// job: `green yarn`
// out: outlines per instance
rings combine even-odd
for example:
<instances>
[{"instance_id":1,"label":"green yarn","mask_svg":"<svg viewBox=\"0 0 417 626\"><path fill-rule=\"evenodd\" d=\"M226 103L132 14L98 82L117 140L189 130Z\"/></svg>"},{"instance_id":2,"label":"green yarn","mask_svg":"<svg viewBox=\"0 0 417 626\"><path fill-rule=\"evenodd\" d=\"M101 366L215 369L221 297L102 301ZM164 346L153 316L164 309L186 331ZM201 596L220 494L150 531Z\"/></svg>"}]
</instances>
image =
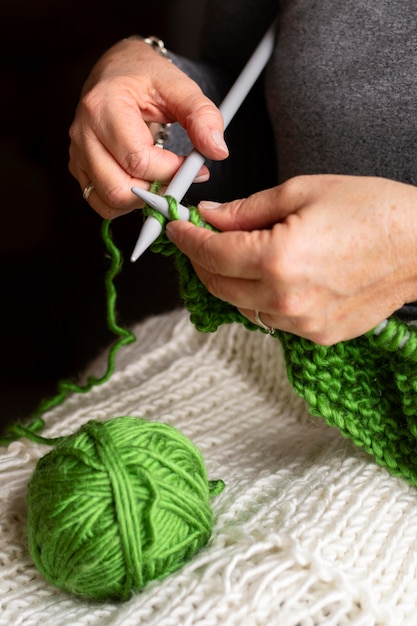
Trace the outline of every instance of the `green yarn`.
<instances>
[{"instance_id":1,"label":"green yarn","mask_svg":"<svg viewBox=\"0 0 417 626\"><path fill-rule=\"evenodd\" d=\"M135 340L133 333L119 326L116 320L116 292L114 281L122 266L122 257L112 240L109 221L103 221L102 235L111 262L105 278L108 328L119 338L109 349L106 373L101 378L89 377L85 385L78 385L71 381L60 381L56 396L41 403L28 425L16 424L10 426L0 444L5 445L24 436L34 442L55 446L53 450L39 460L28 486L27 501L27 528L30 553L38 569L45 578L60 589L95 600L125 600L145 586L150 580L163 578L180 567L208 542L212 529L212 514L209 500L224 489L223 481L208 481L202 456L190 440L171 426L133 417L119 417L105 422L89 421L75 434L51 439L39 435L45 425L41 416L44 412L62 403L69 393L86 393L94 386L106 383L114 372L116 354L121 347Z\"/></svg>"},{"instance_id":2,"label":"green yarn","mask_svg":"<svg viewBox=\"0 0 417 626\"><path fill-rule=\"evenodd\" d=\"M113 281L121 266L120 254L112 242L108 222L104 222L102 234L111 258L111 267L106 276L108 326L119 337L109 352L107 370L101 379L90 378L83 387L69 381L61 383L56 396L40 405L29 426L13 425L2 444L23 436L55 447L39 461L28 487L28 535L30 552L37 567L47 580L64 590L96 600L125 600L152 580L160 579L179 568L207 543L213 525L210 499L224 488L222 481L208 481L202 457L192 442L172 427L132 417L119 417L105 422L89 421L75 434L54 439L43 438L39 433L44 425L41 413L63 402L69 392L87 393L92 386L106 382L114 372L116 351L136 338L117 324L115 315L116 293ZM385 326L351 341L324 347L288 333L278 332L274 335L283 347L289 380L297 393L306 400L312 414L323 418L395 475L417 486L417 381L415 374L417 358L417 329L391 317ZM154 251L173 256L179 273L180 292L193 324L201 332L214 332L224 323L238 322L251 330L265 331L242 316L235 307L212 296L198 279L189 261L163 234L153 246ZM205 226L195 209L191 208L191 221L200 226ZM177 218L175 200L168 197L172 220ZM165 219L147 207L144 214L154 214L164 226Z\"/></svg>"},{"instance_id":3,"label":"green yarn","mask_svg":"<svg viewBox=\"0 0 417 626\"><path fill-rule=\"evenodd\" d=\"M259 327L248 320L232 305L217 298L208 292L197 276L190 261L166 236L164 230L152 246L150 250L168 256L172 256L179 274L179 289L182 300L189 312L191 321L200 332L215 332L219 326L226 323L239 322L251 330L259 329ZM190 221L196 225L215 230L212 226L204 222L195 207L189 206ZM152 216L159 221L164 228L167 220L157 211L147 205L143 210L145 216ZM177 203L175 199L170 196L164 196L168 199L171 219L178 219Z\"/></svg>"},{"instance_id":4,"label":"green yarn","mask_svg":"<svg viewBox=\"0 0 417 626\"><path fill-rule=\"evenodd\" d=\"M329 425L337 428L347 437L373 457L377 463L417 487L417 328L392 316L386 325L378 334L372 331L356 339L325 347L291 334L277 331L272 337L280 341L284 351L289 381L298 395L305 399L313 416L323 417ZM243 324L247 329L267 332L248 320L233 306L211 295L197 277L190 262L168 239L163 232L152 248L156 252L173 256L179 275L179 286L181 295L192 322L200 332L214 332L222 324L236 322ZM195 208L190 208L193 222L202 226ZM178 218L174 205L171 209L172 220ZM156 212L148 207L145 212L156 216Z\"/></svg>"},{"instance_id":5,"label":"green yarn","mask_svg":"<svg viewBox=\"0 0 417 626\"><path fill-rule=\"evenodd\" d=\"M19 423L9 425L4 436L0 438L0 445L5 445L22 437L28 437L33 441L38 441L42 443L49 443L44 437L36 438L36 434L42 431L45 425L44 421L41 416L47 411L63 403L70 393L88 393L94 386L103 384L109 380L114 372L116 355L120 348L135 341L136 337L130 330L123 328L117 323L116 314L117 292L114 281L122 269L123 261L120 251L113 242L110 225L111 220L105 220L102 224L101 234L110 264L105 276L107 328L118 338L110 348L108 353L107 366L105 373L99 378L92 376L88 377L85 384L80 385L71 380L59 381L56 395L41 402L30 417L30 423L25 426ZM50 441L54 443L55 439Z\"/></svg>"},{"instance_id":6,"label":"green yarn","mask_svg":"<svg viewBox=\"0 0 417 626\"><path fill-rule=\"evenodd\" d=\"M417 394L416 364L417 358L417 337L413 328L404 347L398 345L398 336L404 335L408 326L392 317L385 329L377 336L371 332L359 338L327 347L320 346L288 334L280 335L286 358L289 380L298 394L306 400L313 415L324 418L329 425L337 428L357 445L373 456L377 463L387 468L393 475L402 477L417 487L417 440L416 436Z\"/></svg>"},{"instance_id":7,"label":"green yarn","mask_svg":"<svg viewBox=\"0 0 417 626\"><path fill-rule=\"evenodd\" d=\"M131 417L120 417L105 422L89 421L76 433L60 440L54 449L39 461L29 484L27 497L29 549L36 566L45 578L60 589L95 600L127 600L131 594L140 590L151 580L163 578L180 567L208 542L212 527L210 496L219 493L224 485L219 481L209 483L201 454L188 438L168 425Z\"/></svg>"}]
</instances>

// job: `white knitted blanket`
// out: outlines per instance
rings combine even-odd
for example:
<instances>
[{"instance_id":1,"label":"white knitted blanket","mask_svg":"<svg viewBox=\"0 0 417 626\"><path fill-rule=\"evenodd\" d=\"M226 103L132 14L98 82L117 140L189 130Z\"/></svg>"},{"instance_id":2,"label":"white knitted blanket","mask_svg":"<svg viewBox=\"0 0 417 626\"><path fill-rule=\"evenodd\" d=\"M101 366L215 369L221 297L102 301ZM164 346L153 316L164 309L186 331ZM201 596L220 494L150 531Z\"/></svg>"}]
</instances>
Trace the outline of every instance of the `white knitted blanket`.
<instances>
[{"instance_id":1,"label":"white knitted blanket","mask_svg":"<svg viewBox=\"0 0 417 626\"><path fill-rule=\"evenodd\" d=\"M147 626L285 626L348 625L409 626L417 623L417 491L393 477L324 422L310 417L303 402L294 393L287 380L279 342L259 332L249 332L239 325L225 326L210 335L199 334L189 322L187 313L181 310L146 320L134 329L138 340L118 353L117 370L109 382L84 395L76 394L46 416L48 437L68 434L90 419L104 420L123 415L141 416L171 424L193 440L203 454L210 479L222 478L227 484L222 494L212 499L215 523L210 543L181 569L162 581L153 582L125 603L91 603L57 590L39 575L27 551L25 521L25 488L37 461L49 448L22 440L0 450L0 626L74 626L78 625ZM96 375L105 369L106 353L91 366Z\"/></svg>"}]
</instances>

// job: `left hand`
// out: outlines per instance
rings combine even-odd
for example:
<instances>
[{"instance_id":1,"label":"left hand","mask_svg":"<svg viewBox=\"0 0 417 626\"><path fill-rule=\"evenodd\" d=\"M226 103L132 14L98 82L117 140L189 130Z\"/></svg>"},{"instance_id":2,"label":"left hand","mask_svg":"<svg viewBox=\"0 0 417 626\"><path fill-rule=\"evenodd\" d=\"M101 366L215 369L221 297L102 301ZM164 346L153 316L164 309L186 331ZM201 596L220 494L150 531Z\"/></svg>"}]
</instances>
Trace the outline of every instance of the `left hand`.
<instances>
[{"instance_id":1,"label":"left hand","mask_svg":"<svg viewBox=\"0 0 417 626\"><path fill-rule=\"evenodd\" d=\"M417 299L417 187L381 178L333 175L313 175L295 177L276 187L259 192L246 199L237 200L212 208L205 208L206 202L199 205L201 216L222 232L216 233L187 222L173 221L167 224L166 234L190 259L198 276L212 294L236 306L249 319L255 322L255 310L259 310L264 324L296 334L323 345L329 345L356 337L370 330L404 304Z\"/></svg>"},{"instance_id":2,"label":"left hand","mask_svg":"<svg viewBox=\"0 0 417 626\"><path fill-rule=\"evenodd\" d=\"M89 205L105 219L113 219L138 207L138 199L130 192L133 185L148 190L154 180L164 185L170 181L186 158L172 152L155 147L151 124L178 122L183 125L194 146L208 159L221 160L227 157L228 150L223 138L223 117L215 104L204 95L200 87L175 65L162 56L141 39L130 37L118 42L103 54L92 69L84 84L81 96L70 128L69 169L83 189L92 183L95 190L88 199ZM208 180L209 170L203 165L194 182Z\"/></svg>"}]
</instances>

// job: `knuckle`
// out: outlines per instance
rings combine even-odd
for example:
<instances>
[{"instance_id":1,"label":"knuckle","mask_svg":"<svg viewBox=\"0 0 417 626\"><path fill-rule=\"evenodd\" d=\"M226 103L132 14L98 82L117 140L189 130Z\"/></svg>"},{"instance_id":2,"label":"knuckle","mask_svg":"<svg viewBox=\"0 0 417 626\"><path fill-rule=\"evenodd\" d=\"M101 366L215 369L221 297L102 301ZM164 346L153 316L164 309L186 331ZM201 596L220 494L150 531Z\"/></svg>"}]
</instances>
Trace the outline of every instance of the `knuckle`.
<instances>
[{"instance_id":1,"label":"knuckle","mask_svg":"<svg viewBox=\"0 0 417 626\"><path fill-rule=\"evenodd\" d=\"M228 203L228 209L232 223L234 224L234 228L238 230L246 230L247 226L247 217L245 209L246 203L246 198L241 198Z\"/></svg>"},{"instance_id":2,"label":"knuckle","mask_svg":"<svg viewBox=\"0 0 417 626\"><path fill-rule=\"evenodd\" d=\"M307 338L315 343L320 343L320 340L325 341L327 334L325 328L324 330L320 320L318 320L316 316L310 316L306 314L306 315L297 319L297 331L299 335Z\"/></svg>"},{"instance_id":3,"label":"knuckle","mask_svg":"<svg viewBox=\"0 0 417 626\"><path fill-rule=\"evenodd\" d=\"M290 321L291 327L296 334L309 340L319 345L326 346L333 345L338 340L331 325L326 323L326 319L318 311L314 299L309 298L308 294L302 292L297 294L287 293L282 295L277 298L273 304L278 315Z\"/></svg>"},{"instance_id":4,"label":"knuckle","mask_svg":"<svg viewBox=\"0 0 417 626\"><path fill-rule=\"evenodd\" d=\"M324 347L329 347L337 343L338 339L334 337L333 336L333 335L325 331L321 331L323 332L316 333L310 338L312 342L313 342Z\"/></svg>"},{"instance_id":5,"label":"knuckle","mask_svg":"<svg viewBox=\"0 0 417 626\"><path fill-rule=\"evenodd\" d=\"M68 132L71 141L75 141L74 140L77 134L77 127L73 120L70 126Z\"/></svg>"},{"instance_id":6,"label":"knuckle","mask_svg":"<svg viewBox=\"0 0 417 626\"><path fill-rule=\"evenodd\" d=\"M104 199L106 204L110 210L119 210L126 205L126 190L123 186L119 185L110 186L104 187L103 191Z\"/></svg>"},{"instance_id":7,"label":"knuckle","mask_svg":"<svg viewBox=\"0 0 417 626\"><path fill-rule=\"evenodd\" d=\"M269 284L276 284L279 289L285 289L295 283L297 274L296 265L291 249L285 245L272 247L267 255L266 253L262 260L262 274L265 280Z\"/></svg>"},{"instance_id":8,"label":"knuckle","mask_svg":"<svg viewBox=\"0 0 417 626\"><path fill-rule=\"evenodd\" d=\"M207 290L213 295L221 299L221 295L219 291L218 281L216 276L210 273L206 275L204 282L205 285Z\"/></svg>"},{"instance_id":9,"label":"knuckle","mask_svg":"<svg viewBox=\"0 0 417 626\"><path fill-rule=\"evenodd\" d=\"M184 120L186 124L191 126L203 116L204 117L210 116L217 119L218 115L215 105L208 99L200 93L198 93L188 98L185 103L186 107L186 112Z\"/></svg>"},{"instance_id":10,"label":"knuckle","mask_svg":"<svg viewBox=\"0 0 417 626\"><path fill-rule=\"evenodd\" d=\"M294 322L297 320L297 324L299 325L303 324L303 320L306 313L306 308L305 303L301 295L288 292L277 292L274 299L272 300L271 305L272 309L276 311L278 315L290 319Z\"/></svg>"},{"instance_id":11,"label":"knuckle","mask_svg":"<svg viewBox=\"0 0 417 626\"><path fill-rule=\"evenodd\" d=\"M126 154L123 159L122 166L131 176L147 180L147 174L149 170L150 162L150 150L141 150Z\"/></svg>"},{"instance_id":12,"label":"knuckle","mask_svg":"<svg viewBox=\"0 0 417 626\"><path fill-rule=\"evenodd\" d=\"M101 89L96 85L90 90L85 93L82 97L79 104L79 108L87 114L88 118L94 119L97 114L100 110L101 96Z\"/></svg>"},{"instance_id":13,"label":"knuckle","mask_svg":"<svg viewBox=\"0 0 417 626\"><path fill-rule=\"evenodd\" d=\"M103 219L107 220L109 219L113 219L115 216L115 211L111 207L105 206L106 207L102 207L99 209L97 211Z\"/></svg>"},{"instance_id":14,"label":"knuckle","mask_svg":"<svg viewBox=\"0 0 417 626\"><path fill-rule=\"evenodd\" d=\"M293 203L295 198L299 198L301 199L305 197L307 193L310 181L310 177L307 175L300 175L291 178L282 183L279 187L280 200L284 205L290 201Z\"/></svg>"},{"instance_id":15,"label":"knuckle","mask_svg":"<svg viewBox=\"0 0 417 626\"><path fill-rule=\"evenodd\" d=\"M189 98L178 107L177 118L187 130L194 143L203 141L208 131L219 128L223 126L223 118L214 104L204 96L198 94ZM182 107L184 112L179 111Z\"/></svg>"},{"instance_id":16,"label":"knuckle","mask_svg":"<svg viewBox=\"0 0 417 626\"><path fill-rule=\"evenodd\" d=\"M314 321L311 321L300 328L300 334L316 344L325 347L332 346L342 339L336 334L332 328L325 326L321 320Z\"/></svg>"},{"instance_id":17,"label":"knuckle","mask_svg":"<svg viewBox=\"0 0 417 626\"><path fill-rule=\"evenodd\" d=\"M213 275L217 273L218 269L216 260L216 256L213 252L213 247L212 249L213 242L211 241L214 234L212 236L208 237L200 244L198 252L199 260L199 264L203 266L206 271Z\"/></svg>"}]
</instances>

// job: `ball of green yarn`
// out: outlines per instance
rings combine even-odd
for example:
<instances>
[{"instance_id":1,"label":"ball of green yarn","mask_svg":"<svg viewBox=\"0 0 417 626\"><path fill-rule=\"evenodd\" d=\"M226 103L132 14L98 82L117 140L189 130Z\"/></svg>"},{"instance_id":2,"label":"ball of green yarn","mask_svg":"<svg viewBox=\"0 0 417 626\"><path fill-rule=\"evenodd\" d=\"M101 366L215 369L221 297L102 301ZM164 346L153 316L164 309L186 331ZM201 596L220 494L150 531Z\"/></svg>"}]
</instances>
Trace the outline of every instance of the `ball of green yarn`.
<instances>
[{"instance_id":1,"label":"ball of green yarn","mask_svg":"<svg viewBox=\"0 0 417 626\"><path fill-rule=\"evenodd\" d=\"M194 555L210 538L212 527L211 494L221 491L222 481L209 483L201 453L187 437L169 425L132 417L119 417L105 422L89 421L76 433L60 440L54 449L39 460L29 484L27 497L29 550L36 565L43 576L58 588L96 600L127 600L133 592L141 590L150 580L162 578L177 569Z\"/></svg>"}]
</instances>

